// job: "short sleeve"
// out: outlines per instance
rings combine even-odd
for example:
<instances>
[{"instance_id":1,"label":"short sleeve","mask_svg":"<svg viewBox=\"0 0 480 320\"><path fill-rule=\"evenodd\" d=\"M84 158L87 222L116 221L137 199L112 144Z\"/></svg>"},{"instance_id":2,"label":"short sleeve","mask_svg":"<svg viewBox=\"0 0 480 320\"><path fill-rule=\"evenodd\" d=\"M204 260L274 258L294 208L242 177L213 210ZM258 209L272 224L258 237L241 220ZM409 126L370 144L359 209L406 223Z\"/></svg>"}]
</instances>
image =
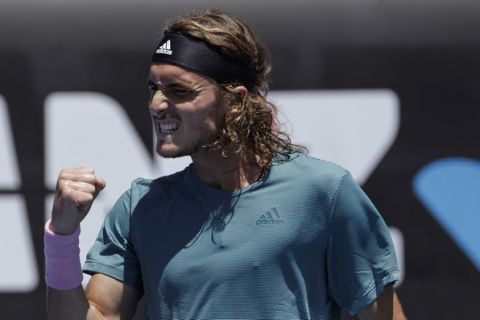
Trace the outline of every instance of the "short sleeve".
<instances>
[{"instance_id":1,"label":"short sleeve","mask_svg":"<svg viewBox=\"0 0 480 320\"><path fill-rule=\"evenodd\" d=\"M83 269L84 272L88 274L102 273L118 280L137 290L138 294L143 294L143 288L139 262L132 245L130 235L131 189L120 197L106 217L102 227L93 246L88 253Z\"/></svg>"},{"instance_id":2,"label":"short sleeve","mask_svg":"<svg viewBox=\"0 0 480 320\"><path fill-rule=\"evenodd\" d=\"M383 291L385 285L399 280L399 271L394 249L389 231L384 221L370 200L363 191L354 181L350 174L346 173L342 178L332 205L329 226L329 237L327 251L327 261L329 293L340 306L352 315L357 313L362 309L373 302Z\"/></svg>"}]
</instances>

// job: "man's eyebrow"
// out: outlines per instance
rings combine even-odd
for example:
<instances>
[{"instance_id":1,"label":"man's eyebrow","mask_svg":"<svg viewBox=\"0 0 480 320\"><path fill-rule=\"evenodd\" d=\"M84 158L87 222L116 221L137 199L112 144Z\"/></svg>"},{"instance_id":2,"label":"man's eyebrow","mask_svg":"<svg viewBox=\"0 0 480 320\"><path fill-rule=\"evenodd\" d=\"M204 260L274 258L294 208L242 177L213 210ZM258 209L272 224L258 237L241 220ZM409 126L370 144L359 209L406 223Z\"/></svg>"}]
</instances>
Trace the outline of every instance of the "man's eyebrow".
<instances>
[{"instance_id":1,"label":"man's eyebrow","mask_svg":"<svg viewBox=\"0 0 480 320\"><path fill-rule=\"evenodd\" d=\"M174 88L176 87L189 88L189 85L181 82L175 81L174 81L164 84L156 82L150 78L148 78L146 82L146 85L149 86L155 86L161 88Z\"/></svg>"}]
</instances>

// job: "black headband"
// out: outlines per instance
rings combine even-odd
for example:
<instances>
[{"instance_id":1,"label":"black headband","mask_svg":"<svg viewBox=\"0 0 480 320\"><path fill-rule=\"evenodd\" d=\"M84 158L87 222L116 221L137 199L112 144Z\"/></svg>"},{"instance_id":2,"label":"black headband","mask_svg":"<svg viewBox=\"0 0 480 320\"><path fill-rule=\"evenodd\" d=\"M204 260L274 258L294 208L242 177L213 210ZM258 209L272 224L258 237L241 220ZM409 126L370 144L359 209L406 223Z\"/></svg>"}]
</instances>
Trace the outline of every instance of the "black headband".
<instances>
[{"instance_id":1,"label":"black headband","mask_svg":"<svg viewBox=\"0 0 480 320\"><path fill-rule=\"evenodd\" d=\"M209 77L221 84L233 83L237 82L244 85L249 89L253 89L255 77L246 64L229 58L224 55L216 48L203 41L189 37L179 33L165 33L163 38L152 57L152 62L157 62L173 64L193 70Z\"/></svg>"}]
</instances>

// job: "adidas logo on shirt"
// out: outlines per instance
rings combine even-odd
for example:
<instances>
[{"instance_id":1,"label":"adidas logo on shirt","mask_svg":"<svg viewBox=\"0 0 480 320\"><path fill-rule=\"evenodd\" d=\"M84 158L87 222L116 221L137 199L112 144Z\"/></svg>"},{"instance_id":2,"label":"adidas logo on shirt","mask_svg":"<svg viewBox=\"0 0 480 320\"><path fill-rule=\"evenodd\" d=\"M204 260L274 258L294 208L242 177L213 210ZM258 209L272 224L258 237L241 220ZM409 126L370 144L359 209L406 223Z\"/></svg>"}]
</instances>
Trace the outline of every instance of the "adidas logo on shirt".
<instances>
[{"instance_id":1,"label":"adidas logo on shirt","mask_svg":"<svg viewBox=\"0 0 480 320\"><path fill-rule=\"evenodd\" d=\"M261 215L259 219L256 221L256 225L273 224L277 225L282 223L283 225L284 221L280 216L276 208L272 207L271 209L266 212L266 213Z\"/></svg>"},{"instance_id":2,"label":"adidas logo on shirt","mask_svg":"<svg viewBox=\"0 0 480 320\"><path fill-rule=\"evenodd\" d=\"M171 49L171 44L170 40L167 40L166 42L159 47L158 48L156 51L157 54L165 54L170 55L174 52Z\"/></svg>"}]
</instances>

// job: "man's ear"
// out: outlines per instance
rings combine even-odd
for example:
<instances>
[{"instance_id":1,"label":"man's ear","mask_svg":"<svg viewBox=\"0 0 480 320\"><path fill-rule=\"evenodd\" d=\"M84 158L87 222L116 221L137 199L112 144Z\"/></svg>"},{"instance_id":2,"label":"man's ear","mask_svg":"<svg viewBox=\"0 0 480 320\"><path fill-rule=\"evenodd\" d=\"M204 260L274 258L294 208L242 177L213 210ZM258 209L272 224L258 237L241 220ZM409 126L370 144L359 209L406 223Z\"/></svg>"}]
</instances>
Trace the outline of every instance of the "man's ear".
<instances>
[{"instance_id":1,"label":"man's ear","mask_svg":"<svg viewBox=\"0 0 480 320\"><path fill-rule=\"evenodd\" d=\"M232 92L236 95L236 99L230 101L230 105L237 104L241 101L242 102L244 101L248 93L248 91L245 86L240 85L230 90Z\"/></svg>"},{"instance_id":2,"label":"man's ear","mask_svg":"<svg viewBox=\"0 0 480 320\"><path fill-rule=\"evenodd\" d=\"M233 91L239 93L241 95L242 99L245 98L248 92L248 91L245 86L241 85L239 86L238 86L234 88L233 87Z\"/></svg>"}]
</instances>

